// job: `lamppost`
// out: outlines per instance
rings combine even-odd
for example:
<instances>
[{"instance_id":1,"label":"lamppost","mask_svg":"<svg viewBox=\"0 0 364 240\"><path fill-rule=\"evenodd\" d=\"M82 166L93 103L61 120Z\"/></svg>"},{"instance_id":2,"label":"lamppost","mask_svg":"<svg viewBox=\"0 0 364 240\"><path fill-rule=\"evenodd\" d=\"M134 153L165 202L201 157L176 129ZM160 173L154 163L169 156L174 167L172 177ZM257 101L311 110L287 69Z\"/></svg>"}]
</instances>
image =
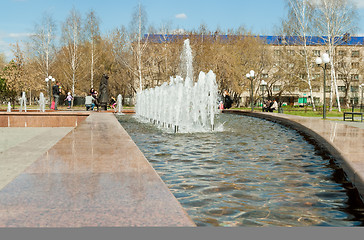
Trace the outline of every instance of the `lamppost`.
<instances>
[{"instance_id":1,"label":"lamppost","mask_svg":"<svg viewBox=\"0 0 364 240\"><path fill-rule=\"evenodd\" d=\"M326 73L327 65L330 61L330 58L328 54L326 53L325 52L322 56L322 59L321 57L317 57L316 60L316 64L321 67L322 67L324 71L323 92L323 119L326 119Z\"/></svg>"},{"instance_id":2,"label":"lamppost","mask_svg":"<svg viewBox=\"0 0 364 240\"><path fill-rule=\"evenodd\" d=\"M253 92L254 90L253 81L255 77L255 73L252 69L250 72L246 74L246 76L251 82L251 110L253 113L254 109L254 103L253 96L254 98Z\"/></svg>"},{"instance_id":3,"label":"lamppost","mask_svg":"<svg viewBox=\"0 0 364 240\"><path fill-rule=\"evenodd\" d=\"M262 112L264 112L264 94L266 86L267 86L267 82L266 82L263 80L262 79L260 86L261 86L262 96Z\"/></svg>"},{"instance_id":4,"label":"lamppost","mask_svg":"<svg viewBox=\"0 0 364 240\"><path fill-rule=\"evenodd\" d=\"M49 101L50 107L48 108L51 108L52 101L51 98L52 94L51 89L51 85L50 81L52 82L56 81L54 80L56 79L51 76L48 76L45 80L47 84L47 86L49 93L48 91L49 97Z\"/></svg>"}]
</instances>

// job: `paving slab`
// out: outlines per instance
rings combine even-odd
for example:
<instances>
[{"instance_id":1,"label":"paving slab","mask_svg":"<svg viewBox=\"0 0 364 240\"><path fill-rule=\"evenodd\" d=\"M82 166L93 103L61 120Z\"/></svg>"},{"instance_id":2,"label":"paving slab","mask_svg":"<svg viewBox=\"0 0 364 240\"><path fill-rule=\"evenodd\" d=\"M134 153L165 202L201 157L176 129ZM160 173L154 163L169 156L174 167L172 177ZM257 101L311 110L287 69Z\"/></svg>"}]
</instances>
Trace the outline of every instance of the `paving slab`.
<instances>
[{"instance_id":1,"label":"paving slab","mask_svg":"<svg viewBox=\"0 0 364 240\"><path fill-rule=\"evenodd\" d=\"M74 127L62 127L58 128L0 128L0 190L32 164L41 156L61 139L71 131Z\"/></svg>"},{"instance_id":2,"label":"paving slab","mask_svg":"<svg viewBox=\"0 0 364 240\"><path fill-rule=\"evenodd\" d=\"M154 227L167 226L196 226L177 200L169 190L130 137L117 120L112 113L93 113L35 161L0 191L0 227L57 227L77 228L82 227L119 227L142 226Z\"/></svg>"}]
</instances>

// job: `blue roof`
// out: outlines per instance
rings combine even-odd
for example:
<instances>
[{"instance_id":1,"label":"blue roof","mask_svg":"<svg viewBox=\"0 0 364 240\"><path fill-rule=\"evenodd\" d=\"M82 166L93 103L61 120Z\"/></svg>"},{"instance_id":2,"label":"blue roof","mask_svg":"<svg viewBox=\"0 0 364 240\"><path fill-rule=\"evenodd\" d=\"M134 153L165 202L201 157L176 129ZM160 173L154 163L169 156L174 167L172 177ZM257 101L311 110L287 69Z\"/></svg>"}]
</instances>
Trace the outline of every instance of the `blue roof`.
<instances>
[{"instance_id":1,"label":"blue roof","mask_svg":"<svg viewBox=\"0 0 364 240\"><path fill-rule=\"evenodd\" d=\"M303 37L297 36L255 36L260 38L260 39L268 44L273 45L303 45ZM151 42L159 43L168 42L185 39L191 35L175 34L169 34L165 35L161 34L154 34L148 35L146 34L144 39ZM336 45L345 45L349 46L364 45L364 37L351 36L348 34L341 37L335 37L334 40ZM306 39L307 45L326 45L328 41L328 37L308 36ZM219 38L219 40L228 40L230 36L237 37L237 35L195 35L195 37L201 37L213 39Z\"/></svg>"},{"instance_id":2,"label":"blue roof","mask_svg":"<svg viewBox=\"0 0 364 240\"><path fill-rule=\"evenodd\" d=\"M267 44L276 45L303 45L304 41L303 37L297 36L284 36L286 37L278 36L259 36L262 40L266 41ZM344 45L351 46L360 45L364 45L364 37L352 37L348 35L347 36L341 37L336 37L332 40L334 41L336 45ZM308 36L307 38L306 36L306 41L307 45L327 45L328 39L329 41L328 37Z\"/></svg>"}]
</instances>

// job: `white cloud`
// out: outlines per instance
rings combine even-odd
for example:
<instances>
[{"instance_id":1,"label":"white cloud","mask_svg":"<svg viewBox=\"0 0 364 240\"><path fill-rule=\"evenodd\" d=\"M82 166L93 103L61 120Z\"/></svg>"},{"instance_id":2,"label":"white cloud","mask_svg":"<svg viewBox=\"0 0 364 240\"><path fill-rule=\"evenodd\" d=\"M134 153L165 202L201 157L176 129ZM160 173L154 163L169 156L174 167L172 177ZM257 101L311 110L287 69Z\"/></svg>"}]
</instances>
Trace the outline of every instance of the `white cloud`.
<instances>
[{"instance_id":1,"label":"white cloud","mask_svg":"<svg viewBox=\"0 0 364 240\"><path fill-rule=\"evenodd\" d=\"M187 15L185 13L181 13L174 16L178 19L187 19Z\"/></svg>"},{"instance_id":2,"label":"white cloud","mask_svg":"<svg viewBox=\"0 0 364 240\"><path fill-rule=\"evenodd\" d=\"M13 56L12 48L11 45L17 43L15 42L20 41L30 36L32 34L30 33L10 33L0 32L0 52L4 53L9 61L10 61Z\"/></svg>"},{"instance_id":3,"label":"white cloud","mask_svg":"<svg viewBox=\"0 0 364 240\"><path fill-rule=\"evenodd\" d=\"M364 0L354 0L354 3L356 3L358 8L364 8Z\"/></svg>"},{"instance_id":4,"label":"white cloud","mask_svg":"<svg viewBox=\"0 0 364 240\"><path fill-rule=\"evenodd\" d=\"M21 38L28 37L32 35L31 33L9 33L8 36L10 38L14 38L18 39L16 38Z\"/></svg>"}]
</instances>

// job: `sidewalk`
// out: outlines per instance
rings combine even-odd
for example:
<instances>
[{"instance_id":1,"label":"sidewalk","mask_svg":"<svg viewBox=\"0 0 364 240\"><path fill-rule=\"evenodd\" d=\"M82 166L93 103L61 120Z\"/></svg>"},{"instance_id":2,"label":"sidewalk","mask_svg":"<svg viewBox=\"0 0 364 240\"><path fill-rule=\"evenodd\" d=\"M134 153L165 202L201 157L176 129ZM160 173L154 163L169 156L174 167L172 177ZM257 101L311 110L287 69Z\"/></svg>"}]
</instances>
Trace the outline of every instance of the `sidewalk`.
<instances>
[{"instance_id":1,"label":"sidewalk","mask_svg":"<svg viewBox=\"0 0 364 240\"><path fill-rule=\"evenodd\" d=\"M16 140L10 140L7 148L2 151L7 152L11 150L12 154L7 154L1 164L12 162L12 157L18 154L24 154L18 158L27 162L20 162L7 168L13 168L17 170L3 181L3 186L0 192L0 227L57 227L75 228L82 227L119 227L142 226L158 227L163 226L196 226L167 187L114 116L110 113L98 113L94 112L75 128L67 132L63 129L59 129L65 136L48 150L43 149L40 157L29 157L29 149L33 148L34 152L41 153L37 147L49 139L44 138L39 142L34 140L47 135L48 129L43 129L38 135L30 130L26 141L15 143L23 134L12 137ZM17 131L16 128L4 131Z\"/></svg>"}]
</instances>

